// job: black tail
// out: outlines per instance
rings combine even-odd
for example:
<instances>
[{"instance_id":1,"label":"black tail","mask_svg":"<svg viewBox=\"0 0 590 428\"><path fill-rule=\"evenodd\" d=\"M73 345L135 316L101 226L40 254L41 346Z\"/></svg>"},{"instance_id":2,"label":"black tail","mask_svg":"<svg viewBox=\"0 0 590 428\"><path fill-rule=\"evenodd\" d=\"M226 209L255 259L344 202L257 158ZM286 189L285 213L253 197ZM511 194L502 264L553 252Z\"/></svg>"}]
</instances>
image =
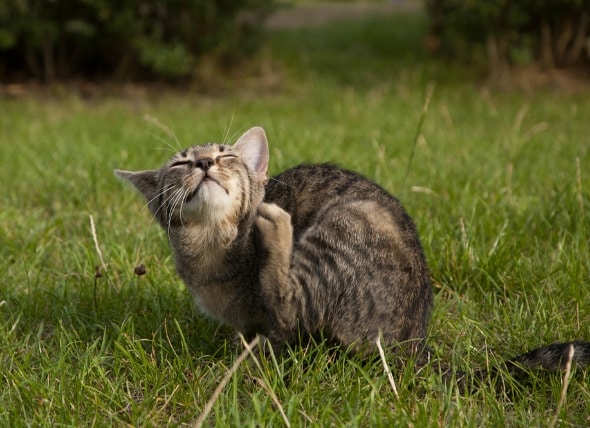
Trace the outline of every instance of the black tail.
<instances>
[{"instance_id":1,"label":"black tail","mask_svg":"<svg viewBox=\"0 0 590 428\"><path fill-rule=\"evenodd\" d=\"M511 373L520 374L528 368L539 369L550 371L564 371L568 363L580 367L586 367L590 365L590 342L585 342L577 341L573 342L555 343L535 349L511 359L506 362L507 367Z\"/></svg>"},{"instance_id":2,"label":"black tail","mask_svg":"<svg viewBox=\"0 0 590 428\"><path fill-rule=\"evenodd\" d=\"M449 368L440 367L445 381L457 384L468 392L479 388L482 382L486 383L489 378L502 379L508 372L518 383L527 381L532 370L540 370L548 372L557 372L564 371L569 363L572 367L585 368L590 366L590 342L575 341L571 342L555 343L534 349L526 353L507 360L499 366L493 367L488 370L484 369L475 370L474 372L454 371Z\"/></svg>"}]
</instances>

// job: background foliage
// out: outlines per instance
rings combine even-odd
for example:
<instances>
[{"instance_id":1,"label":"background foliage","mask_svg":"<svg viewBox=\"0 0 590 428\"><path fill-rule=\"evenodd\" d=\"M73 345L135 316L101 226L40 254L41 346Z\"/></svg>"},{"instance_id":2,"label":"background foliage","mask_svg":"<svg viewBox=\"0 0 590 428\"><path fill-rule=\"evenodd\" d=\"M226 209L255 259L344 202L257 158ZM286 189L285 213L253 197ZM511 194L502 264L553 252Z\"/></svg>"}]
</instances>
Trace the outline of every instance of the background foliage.
<instances>
[{"instance_id":1,"label":"background foliage","mask_svg":"<svg viewBox=\"0 0 590 428\"><path fill-rule=\"evenodd\" d=\"M190 77L199 61L206 55L225 65L249 54L257 48L262 28L259 21L273 8L274 0L163 0L153 1L131 0L5 0L0 3L0 76L15 74L40 78L46 81L80 76L89 77L112 77L123 78L156 76L170 79Z\"/></svg>"},{"instance_id":2,"label":"background foliage","mask_svg":"<svg viewBox=\"0 0 590 428\"><path fill-rule=\"evenodd\" d=\"M93 78L139 79L154 78L176 80L194 77L204 57L218 65L227 66L251 55L261 45L265 17L280 4L278 0L120 0L4 0L0 5L0 78L24 78L33 77L47 81L76 77ZM546 69L577 66L590 67L590 0L424 0L430 21L429 47L468 61L487 61L493 77L501 78L511 66L539 63ZM282 1L282 5L293 5L293 1Z\"/></svg>"},{"instance_id":3,"label":"background foliage","mask_svg":"<svg viewBox=\"0 0 590 428\"><path fill-rule=\"evenodd\" d=\"M448 53L464 59L472 59L486 57L493 74L502 75L510 65L520 65L538 61L545 68L561 67L576 65L590 66L590 1L585 0L425 0L431 23L432 47L439 48Z\"/></svg>"}]
</instances>

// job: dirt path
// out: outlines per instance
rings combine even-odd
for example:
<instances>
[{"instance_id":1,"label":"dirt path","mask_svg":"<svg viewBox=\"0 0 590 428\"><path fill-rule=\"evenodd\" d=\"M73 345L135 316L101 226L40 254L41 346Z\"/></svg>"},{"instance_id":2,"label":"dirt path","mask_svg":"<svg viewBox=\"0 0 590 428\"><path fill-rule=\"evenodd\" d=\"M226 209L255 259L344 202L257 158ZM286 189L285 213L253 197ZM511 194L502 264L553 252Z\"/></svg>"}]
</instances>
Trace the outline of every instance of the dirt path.
<instances>
[{"instance_id":1,"label":"dirt path","mask_svg":"<svg viewBox=\"0 0 590 428\"><path fill-rule=\"evenodd\" d=\"M281 9L269 17L266 24L267 28L272 29L285 29L307 27L316 27L331 22L350 20L366 16L390 14L405 11L413 11L422 9L423 5L421 0L389 0L380 3L374 2L321 3L298 5Z\"/></svg>"}]
</instances>

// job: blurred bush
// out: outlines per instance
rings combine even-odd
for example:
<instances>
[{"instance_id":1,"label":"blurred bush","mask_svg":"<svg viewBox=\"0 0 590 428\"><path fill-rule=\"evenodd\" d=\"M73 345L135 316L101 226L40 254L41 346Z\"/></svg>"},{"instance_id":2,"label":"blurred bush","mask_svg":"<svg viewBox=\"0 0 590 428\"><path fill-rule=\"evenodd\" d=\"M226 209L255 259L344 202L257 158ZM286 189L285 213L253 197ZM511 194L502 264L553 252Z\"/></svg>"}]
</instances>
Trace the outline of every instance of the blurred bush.
<instances>
[{"instance_id":1,"label":"blurred bush","mask_svg":"<svg viewBox=\"0 0 590 428\"><path fill-rule=\"evenodd\" d=\"M210 63L212 58L221 66L226 66L253 53L260 43L264 19L274 6L274 0L14 0L0 0L0 78L13 77L35 77L47 81L75 77L104 77L122 79L151 78L178 79L191 77L200 61L206 56Z\"/></svg>"},{"instance_id":2,"label":"blurred bush","mask_svg":"<svg viewBox=\"0 0 590 428\"><path fill-rule=\"evenodd\" d=\"M430 47L448 54L470 60L487 59L492 74L500 76L512 65L517 65L538 62L546 69L576 65L590 65L590 0L425 0L431 24Z\"/></svg>"}]
</instances>

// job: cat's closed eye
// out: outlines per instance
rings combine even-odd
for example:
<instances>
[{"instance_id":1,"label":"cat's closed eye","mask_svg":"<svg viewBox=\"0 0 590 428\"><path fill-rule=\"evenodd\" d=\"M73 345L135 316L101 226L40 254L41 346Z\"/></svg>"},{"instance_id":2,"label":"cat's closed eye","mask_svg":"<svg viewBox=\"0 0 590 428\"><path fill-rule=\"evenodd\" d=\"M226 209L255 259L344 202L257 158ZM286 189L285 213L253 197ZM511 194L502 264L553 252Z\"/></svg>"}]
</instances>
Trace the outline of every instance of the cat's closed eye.
<instances>
[{"instance_id":1,"label":"cat's closed eye","mask_svg":"<svg viewBox=\"0 0 590 428\"><path fill-rule=\"evenodd\" d=\"M174 162L170 165L170 169L178 168L186 166L190 169L194 167L196 163L192 160L188 159L182 159L184 160L179 160ZM226 154L220 155L215 158L216 163L221 159L237 158L239 156L232 154L227 153L229 154ZM197 165L198 167L199 163L197 160Z\"/></svg>"},{"instance_id":2,"label":"cat's closed eye","mask_svg":"<svg viewBox=\"0 0 590 428\"><path fill-rule=\"evenodd\" d=\"M176 168L184 166L188 166L190 169L193 165L193 161L191 160L181 160L173 163L170 167L172 170L172 168Z\"/></svg>"},{"instance_id":3,"label":"cat's closed eye","mask_svg":"<svg viewBox=\"0 0 590 428\"><path fill-rule=\"evenodd\" d=\"M233 154L231 154L227 153L229 154L219 155L217 158L217 159L222 158L237 158L237 156Z\"/></svg>"}]
</instances>

